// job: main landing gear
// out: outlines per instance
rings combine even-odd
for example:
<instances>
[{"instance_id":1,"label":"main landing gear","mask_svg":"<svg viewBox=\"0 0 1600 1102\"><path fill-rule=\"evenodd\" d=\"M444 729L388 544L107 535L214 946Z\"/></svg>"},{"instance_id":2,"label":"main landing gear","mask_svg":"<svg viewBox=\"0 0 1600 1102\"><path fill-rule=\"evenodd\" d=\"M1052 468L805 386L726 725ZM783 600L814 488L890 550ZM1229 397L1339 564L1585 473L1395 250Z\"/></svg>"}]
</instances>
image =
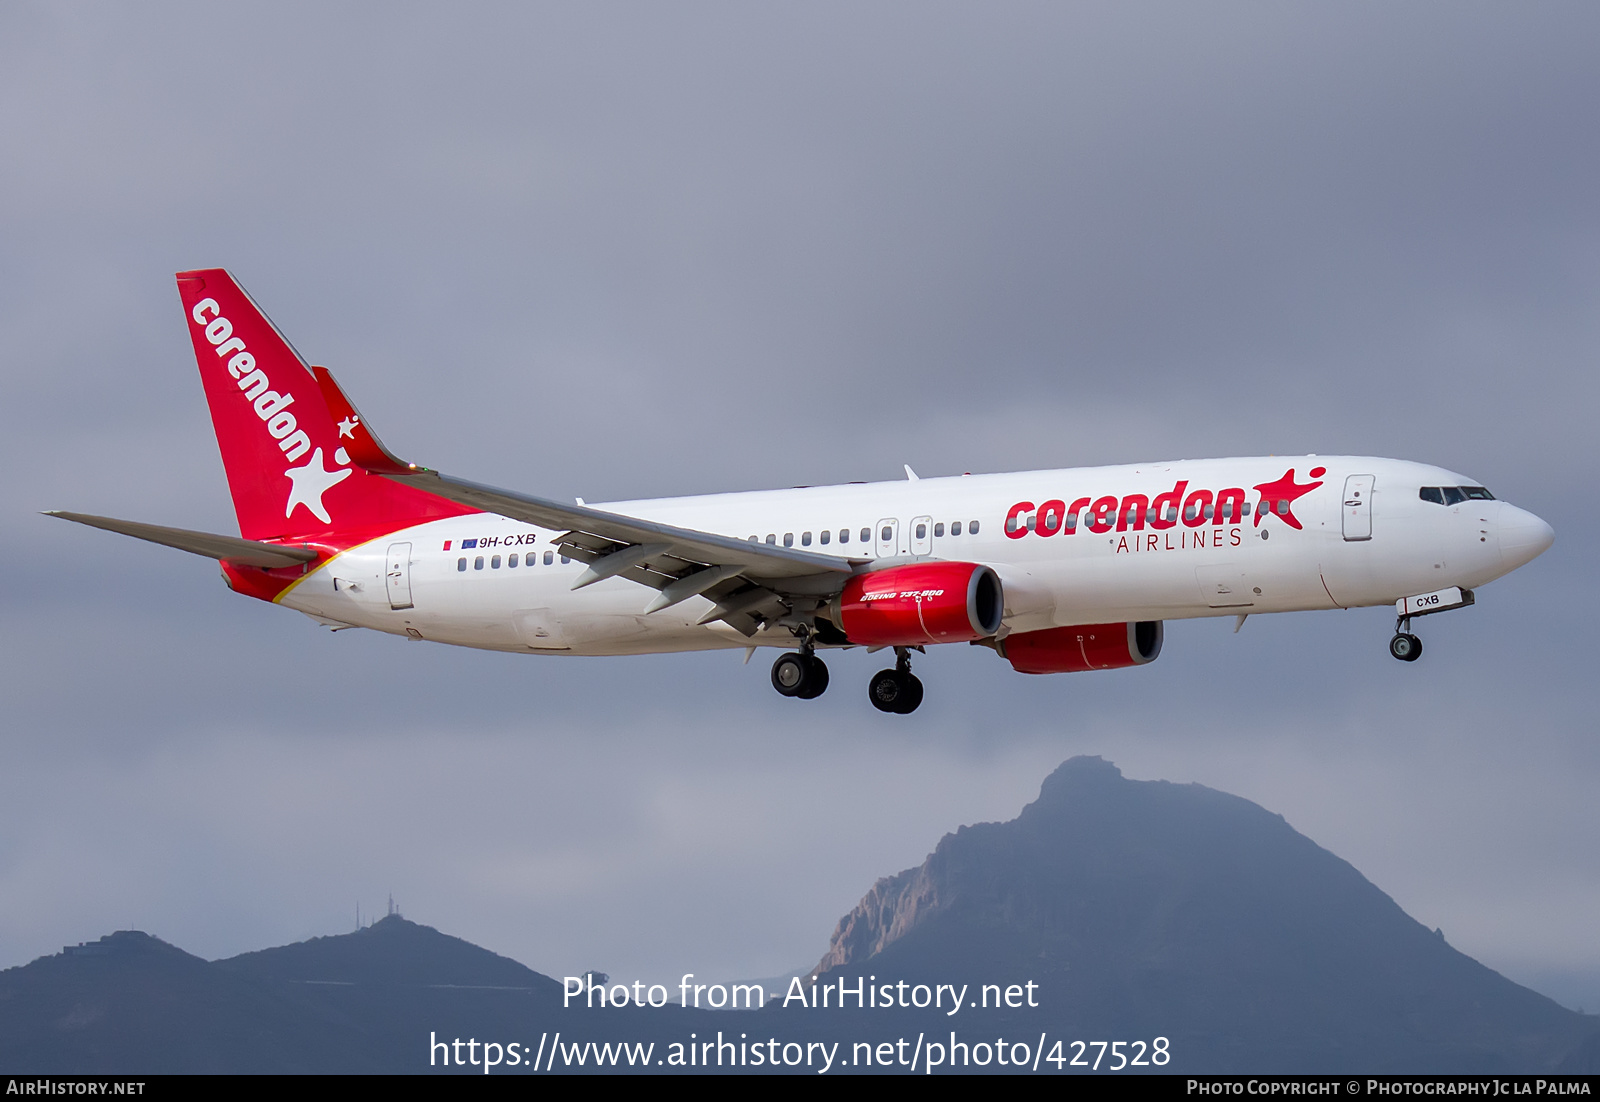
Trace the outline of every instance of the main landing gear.
<instances>
[{"instance_id":1,"label":"main landing gear","mask_svg":"<svg viewBox=\"0 0 1600 1102\"><path fill-rule=\"evenodd\" d=\"M917 709L922 701L924 693L922 682L910 672L909 649L904 647L895 647L896 665L894 669L884 670L874 675L869 684L869 697L874 707L883 712L895 714L909 714Z\"/></svg>"},{"instance_id":2,"label":"main landing gear","mask_svg":"<svg viewBox=\"0 0 1600 1102\"><path fill-rule=\"evenodd\" d=\"M772 685L782 696L810 699L820 696L828 687L829 675L826 665L814 654L814 644L809 634L801 634L799 651L782 653L773 663L771 677ZM895 714L910 714L921 704L924 693L922 682L910 672L909 647L895 647L896 663L895 668L879 671L869 682L869 699L879 711Z\"/></svg>"},{"instance_id":3,"label":"main landing gear","mask_svg":"<svg viewBox=\"0 0 1600 1102\"><path fill-rule=\"evenodd\" d=\"M1418 636L1410 633L1410 616L1397 619L1395 635L1390 639L1389 650L1392 656L1398 660L1412 662L1420 658L1422 651L1422 642Z\"/></svg>"}]
</instances>

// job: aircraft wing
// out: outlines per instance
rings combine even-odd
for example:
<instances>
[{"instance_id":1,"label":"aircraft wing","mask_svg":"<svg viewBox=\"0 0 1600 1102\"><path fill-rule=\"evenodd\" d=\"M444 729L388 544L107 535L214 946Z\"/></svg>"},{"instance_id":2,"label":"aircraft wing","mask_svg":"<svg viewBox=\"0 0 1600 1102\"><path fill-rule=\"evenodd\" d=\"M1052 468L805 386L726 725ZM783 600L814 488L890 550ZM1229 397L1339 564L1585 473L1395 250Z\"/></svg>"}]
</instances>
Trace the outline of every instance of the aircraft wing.
<instances>
[{"instance_id":1,"label":"aircraft wing","mask_svg":"<svg viewBox=\"0 0 1600 1102\"><path fill-rule=\"evenodd\" d=\"M397 460L378 439L325 367L312 368L352 461L367 471L464 505L564 533L556 541L564 554L590 565L573 585L575 589L609 577L621 577L661 591L645 612L654 612L696 595L705 595L715 606L701 621L725 620L747 636L781 612L791 596L813 599L834 595L864 561L749 541L482 485Z\"/></svg>"},{"instance_id":2,"label":"aircraft wing","mask_svg":"<svg viewBox=\"0 0 1600 1102\"><path fill-rule=\"evenodd\" d=\"M751 576L771 580L837 573L841 583L853 573L849 560L796 549L756 543L722 535L678 527L482 485L420 468L405 473L375 472L450 500L545 528L570 530L560 541L564 549L589 550L605 553L614 543L626 546L660 546L660 554L709 565L737 565Z\"/></svg>"},{"instance_id":3,"label":"aircraft wing","mask_svg":"<svg viewBox=\"0 0 1600 1102\"><path fill-rule=\"evenodd\" d=\"M273 568L298 566L317 559L317 552L307 548L271 544L234 537L63 511L46 511L48 515L187 551L194 554L244 565Z\"/></svg>"}]
</instances>

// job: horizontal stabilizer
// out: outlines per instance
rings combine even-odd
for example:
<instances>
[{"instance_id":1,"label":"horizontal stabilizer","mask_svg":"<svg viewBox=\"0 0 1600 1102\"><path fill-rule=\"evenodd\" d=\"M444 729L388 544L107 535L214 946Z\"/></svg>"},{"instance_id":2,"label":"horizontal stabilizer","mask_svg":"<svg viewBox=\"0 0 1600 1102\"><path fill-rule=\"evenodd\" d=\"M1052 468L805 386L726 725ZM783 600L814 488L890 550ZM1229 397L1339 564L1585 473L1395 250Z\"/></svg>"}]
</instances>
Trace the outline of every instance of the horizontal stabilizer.
<instances>
[{"instance_id":1,"label":"horizontal stabilizer","mask_svg":"<svg viewBox=\"0 0 1600 1102\"><path fill-rule=\"evenodd\" d=\"M63 511L48 511L44 514L175 548L199 555L238 564L272 568L297 566L315 560L318 553L308 548L281 546L240 538Z\"/></svg>"}]
</instances>

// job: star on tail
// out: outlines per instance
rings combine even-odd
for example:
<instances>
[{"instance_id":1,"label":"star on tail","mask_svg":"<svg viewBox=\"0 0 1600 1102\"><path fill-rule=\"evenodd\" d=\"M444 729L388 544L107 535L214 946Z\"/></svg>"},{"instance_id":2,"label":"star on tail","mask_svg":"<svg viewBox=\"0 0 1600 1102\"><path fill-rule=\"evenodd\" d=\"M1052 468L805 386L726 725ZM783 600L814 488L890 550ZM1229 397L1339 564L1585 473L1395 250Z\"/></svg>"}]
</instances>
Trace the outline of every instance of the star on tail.
<instances>
[{"instance_id":1,"label":"star on tail","mask_svg":"<svg viewBox=\"0 0 1600 1102\"><path fill-rule=\"evenodd\" d=\"M323 449L318 447L304 466L288 469L284 473L293 483L285 509L285 518L291 517L297 505L303 506L325 524L332 524L331 517L322 500L324 493L354 473L350 468L332 471L326 470L323 460Z\"/></svg>"}]
</instances>

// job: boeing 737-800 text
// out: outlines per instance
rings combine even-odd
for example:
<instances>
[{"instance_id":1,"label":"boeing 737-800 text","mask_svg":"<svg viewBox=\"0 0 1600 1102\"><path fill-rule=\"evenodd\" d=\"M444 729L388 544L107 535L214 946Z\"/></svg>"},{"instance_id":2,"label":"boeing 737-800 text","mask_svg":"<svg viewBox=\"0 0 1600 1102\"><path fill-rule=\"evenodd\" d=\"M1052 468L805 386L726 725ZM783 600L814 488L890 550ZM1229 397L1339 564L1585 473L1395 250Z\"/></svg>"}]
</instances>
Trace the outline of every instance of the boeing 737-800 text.
<instances>
[{"instance_id":1,"label":"boeing 737-800 text","mask_svg":"<svg viewBox=\"0 0 1600 1102\"><path fill-rule=\"evenodd\" d=\"M1552 544L1552 528L1462 475L1419 463L1371 457L1234 458L922 479L782 490L586 505L490 488L395 459L324 368L309 366L224 269L180 272L177 281L242 534L231 537L65 512L51 514L215 558L234 591L297 609L331 628L366 627L417 640L534 654L613 655L766 645L785 648L772 667L772 683L784 696L816 697L829 679L818 651L838 647L894 648L896 664L872 677L869 698L883 712L909 713L923 697L909 654L937 642L988 646L1024 674L1139 666L1158 657L1166 619L1395 604L1391 654L1409 662L1421 654L1411 618L1472 604L1475 589L1531 560Z\"/></svg>"}]
</instances>

